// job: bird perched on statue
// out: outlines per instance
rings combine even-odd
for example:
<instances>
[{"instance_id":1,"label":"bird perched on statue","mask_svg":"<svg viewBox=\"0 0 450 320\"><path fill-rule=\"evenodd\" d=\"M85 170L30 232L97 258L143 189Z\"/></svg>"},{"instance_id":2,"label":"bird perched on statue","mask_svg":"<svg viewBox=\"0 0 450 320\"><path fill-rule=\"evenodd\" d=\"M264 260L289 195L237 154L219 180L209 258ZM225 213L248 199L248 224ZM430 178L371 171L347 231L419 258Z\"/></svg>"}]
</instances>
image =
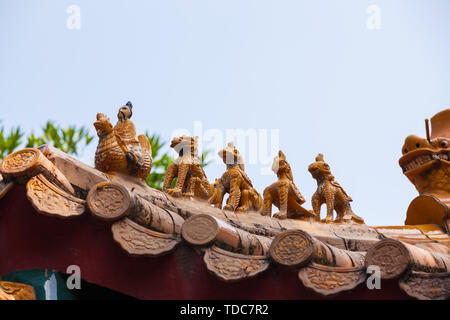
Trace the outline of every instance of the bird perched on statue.
<instances>
[{"instance_id":1,"label":"bird perched on statue","mask_svg":"<svg viewBox=\"0 0 450 320\"><path fill-rule=\"evenodd\" d=\"M125 105L119 108L117 124L113 127L109 119L105 114L97 113L97 121L93 123L98 133L99 141L95 157L95 167L101 171L109 173L120 172L143 179L147 177L150 172L152 165L152 153L150 143L148 139L145 135L140 135L136 137L136 131L134 123L130 120L132 113L133 106L131 102L127 102Z\"/></svg>"}]
</instances>

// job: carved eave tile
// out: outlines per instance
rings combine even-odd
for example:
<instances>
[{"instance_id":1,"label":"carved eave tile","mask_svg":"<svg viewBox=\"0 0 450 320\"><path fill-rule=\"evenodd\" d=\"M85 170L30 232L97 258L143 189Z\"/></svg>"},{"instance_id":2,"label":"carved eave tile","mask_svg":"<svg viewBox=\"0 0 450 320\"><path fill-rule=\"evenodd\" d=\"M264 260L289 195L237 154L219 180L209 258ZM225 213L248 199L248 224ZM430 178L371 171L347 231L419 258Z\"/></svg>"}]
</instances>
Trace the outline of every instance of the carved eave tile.
<instances>
[{"instance_id":1,"label":"carved eave tile","mask_svg":"<svg viewBox=\"0 0 450 320\"><path fill-rule=\"evenodd\" d=\"M270 264L269 258L266 256L254 256L235 253L222 249L216 246L212 246L205 250L204 261L208 270L218 277L220 279L227 282L232 282L253 277L267 270Z\"/></svg>"},{"instance_id":2,"label":"carved eave tile","mask_svg":"<svg viewBox=\"0 0 450 320\"><path fill-rule=\"evenodd\" d=\"M399 285L401 289L411 296L421 300L445 300L450 298L450 272L442 273L428 273L411 271L406 273L399 281Z\"/></svg>"},{"instance_id":3,"label":"carved eave tile","mask_svg":"<svg viewBox=\"0 0 450 320\"><path fill-rule=\"evenodd\" d=\"M114 223L111 227L114 239L130 256L148 256L153 257L162 255L171 252L181 240L180 238L175 235L166 234L154 231L140 225L127 218L126 218Z\"/></svg>"},{"instance_id":4,"label":"carved eave tile","mask_svg":"<svg viewBox=\"0 0 450 320\"><path fill-rule=\"evenodd\" d=\"M310 266L301 269L298 274L299 278L304 286L313 290L318 293L325 296L339 293L339 292L351 290L353 289L366 280L366 273L364 267L355 267L351 268L339 267L331 267L312 263Z\"/></svg>"},{"instance_id":5,"label":"carved eave tile","mask_svg":"<svg viewBox=\"0 0 450 320\"><path fill-rule=\"evenodd\" d=\"M47 215L63 218L68 218L78 216L84 213L86 208L85 201L74 196L62 190L50 182L41 174L40 174L28 180L27 187L27 197L37 212Z\"/></svg>"},{"instance_id":6,"label":"carved eave tile","mask_svg":"<svg viewBox=\"0 0 450 320\"><path fill-rule=\"evenodd\" d=\"M71 194L75 194L74 188L64 174L50 161L46 157L39 149L33 148L25 148L14 152L3 159L3 160L0 164L0 172L6 179L15 181L16 182L22 184L26 183L29 179L39 174L43 174L46 178L61 189Z\"/></svg>"}]
</instances>

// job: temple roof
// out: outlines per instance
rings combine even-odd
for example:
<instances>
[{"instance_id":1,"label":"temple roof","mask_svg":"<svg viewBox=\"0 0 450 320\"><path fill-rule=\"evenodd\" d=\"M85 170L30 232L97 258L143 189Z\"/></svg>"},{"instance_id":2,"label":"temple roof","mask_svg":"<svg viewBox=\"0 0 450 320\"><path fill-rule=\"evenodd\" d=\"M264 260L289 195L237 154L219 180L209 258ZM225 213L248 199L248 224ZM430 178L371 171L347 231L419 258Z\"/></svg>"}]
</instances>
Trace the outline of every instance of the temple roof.
<instances>
[{"instance_id":1,"label":"temple roof","mask_svg":"<svg viewBox=\"0 0 450 320\"><path fill-rule=\"evenodd\" d=\"M88 214L111 227L113 241L124 250L124 255L157 257L175 252L182 242L196 249L202 257L207 270L221 280L228 282L242 281L266 272L273 265L285 267L298 273L299 284L323 295L337 294L363 285L368 277L367 268L373 265L380 267L381 279L397 279L401 289L411 296L422 299L448 299L450 291L450 236L437 225L393 226L370 227L364 224L335 223L331 224L293 219L278 219L252 212L237 213L212 207L206 202L191 198L177 198L149 187L141 180L120 174L107 175L52 147L43 146L38 149L23 149L9 157L10 168L6 171L4 161L2 171L5 179L0 182L0 197L4 196L14 184L26 184L27 197L37 213L52 217L72 220Z\"/></svg>"}]
</instances>

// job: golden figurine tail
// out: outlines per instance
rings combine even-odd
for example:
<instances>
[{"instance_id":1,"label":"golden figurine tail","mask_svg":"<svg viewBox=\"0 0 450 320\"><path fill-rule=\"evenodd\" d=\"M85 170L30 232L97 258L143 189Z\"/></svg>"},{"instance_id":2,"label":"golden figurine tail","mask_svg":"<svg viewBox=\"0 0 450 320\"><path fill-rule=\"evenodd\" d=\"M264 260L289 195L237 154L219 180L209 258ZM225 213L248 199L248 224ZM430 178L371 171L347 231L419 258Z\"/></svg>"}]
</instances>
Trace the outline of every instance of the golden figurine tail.
<instances>
[{"instance_id":1,"label":"golden figurine tail","mask_svg":"<svg viewBox=\"0 0 450 320\"><path fill-rule=\"evenodd\" d=\"M138 138L138 140L142 149L142 152L150 152L151 155L151 147L149 139L144 135L139 135Z\"/></svg>"}]
</instances>

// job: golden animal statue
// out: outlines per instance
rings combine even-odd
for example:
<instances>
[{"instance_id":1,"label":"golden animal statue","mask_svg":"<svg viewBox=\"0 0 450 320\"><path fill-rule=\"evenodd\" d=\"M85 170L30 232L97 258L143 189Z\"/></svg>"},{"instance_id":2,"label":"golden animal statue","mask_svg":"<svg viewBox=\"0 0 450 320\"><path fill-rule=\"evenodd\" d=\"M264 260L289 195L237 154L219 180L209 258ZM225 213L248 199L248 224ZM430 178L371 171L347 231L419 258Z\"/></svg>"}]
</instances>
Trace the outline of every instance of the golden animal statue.
<instances>
[{"instance_id":1,"label":"golden animal statue","mask_svg":"<svg viewBox=\"0 0 450 320\"><path fill-rule=\"evenodd\" d=\"M198 137L191 137L184 136L172 138L171 146L180 156L172 163L168 166L163 186L163 191L175 197L185 196L196 197L202 199L208 199L210 195L210 186L198 155ZM170 189L170 187L174 178L178 178L174 188Z\"/></svg>"},{"instance_id":2,"label":"golden animal statue","mask_svg":"<svg viewBox=\"0 0 450 320\"><path fill-rule=\"evenodd\" d=\"M317 182L317 189L312 198L312 206L317 218L320 219L320 208L325 202L327 209L327 216L321 221L328 223L333 222L333 210L336 211L337 216L334 222L338 223L343 222L353 222L363 224L364 220L353 212L350 205L351 199L337 181L334 180L334 176L331 173L329 165L325 162L322 154L319 154L316 158L314 163L309 165L308 170Z\"/></svg>"},{"instance_id":3,"label":"golden animal statue","mask_svg":"<svg viewBox=\"0 0 450 320\"><path fill-rule=\"evenodd\" d=\"M129 102L120 108L118 114L118 121L115 127L113 127L108 117L101 113L97 113L97 119L94 123L99 139L99 141L95 155L95 167L99 170L109 174L122 173L142 179L146 179L152 167L152 153L150 143L148 139L145 135L139 135L136 139L136 132L134 124L130 119L132 115L132 104Z\"/></svg>"},{"instance_id":4,"label":"golden animal statue","mask_svg":"<svg viewBox=\"0 0 450 320\"><path fill-rule=\"evenodd\" d=\"M399 160L399 164L407 177L415 186L420 195L411 202L407 211L406 225L436 224L442 227L446 232L450 232L450 225L448 213L450 208L450 164L449 160L450 152L450 109L446 109L438 113L431 118L431 134L430 134L428 118L426 121L426 139L413 135L408 136L405 140L402 150L403 155Z\"/></svg>"},{"instance_id":5,"label":"golden animal statue","mask_svg":"<svg viewBox=\"0 0 450 320\"><path fill-rule=\"evenodd\" d=\"M294 218L309 218L317 216L311 211L306 209L301 206L306 201L298 189L294 182L291 168L289 164L286 160L284 153L280 150L274 159L272 169L278 178L278 181L269 186L263 192L264 200L265 215L271 216L272 208L272 204L276 206L280 211L273 216L279 219Z\"/></svg>"},{"instance_id":6,"label":"golden animal statue","mask_svg":"<svg viewBox=\"0 0 450 320\"><path fill-rule=\"evenodd\" d=\"M235 211L240 213L244 212L253 211L263 213L263 201L260 195L253 186L252 183L244 170L244 161L238 150L234 146L233 142L229 142L226 148L218 152L218 154L223 160L227 167L226 172L221 176L220 183L215 189L216 193L209 198L208 202L219 208L222 204L223 198L226 193L229 193L229 197L223 209L228 210Z\"/></svg>"}]
</instances>

